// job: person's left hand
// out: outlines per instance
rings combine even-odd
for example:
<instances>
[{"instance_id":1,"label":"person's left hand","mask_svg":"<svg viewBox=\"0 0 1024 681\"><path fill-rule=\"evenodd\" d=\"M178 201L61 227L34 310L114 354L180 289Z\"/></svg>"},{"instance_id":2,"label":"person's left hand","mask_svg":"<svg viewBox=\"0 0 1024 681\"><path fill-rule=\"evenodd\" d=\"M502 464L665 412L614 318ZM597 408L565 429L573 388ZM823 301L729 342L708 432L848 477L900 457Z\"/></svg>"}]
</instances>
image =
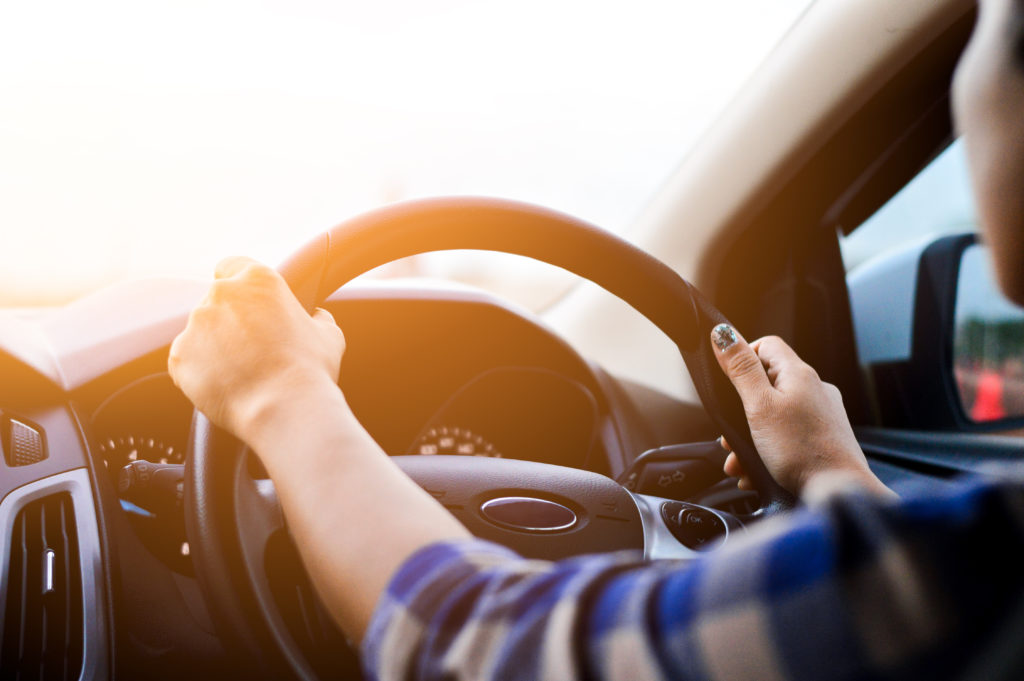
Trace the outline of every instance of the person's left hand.
<instances>
[{"instance_id":1,"label":"person's left hand","mask_svg":"<svg viewBox=\"0 0 1024 681\"><path fill-rule=\"evenodd\" d=\"M326 382L336 383L345 346L344 336L328 311L317 309L312 316L306 312L276 271L249 258L233 257L221 261L216 268L215 280L204 300L192 311L186 328L172 343L168 364L171 377L195 406L213 422L244 441L263 414L278 401Z\"/></svg>"},{"instance_id":2,"label":"person's left hand","mask_svg":"<svg viewBox=\"0 0 1024 681\"><path fill-rule=\"evenodd\" d=\"M780 485L800 497L813 479L838 475L881 493L890 492L872 472L849 423L839 390L834 386L821 380L815 370L806 363L780 338L772 336L759 339L749 344L728 324L720 324L712 331L712 341L719 364L736 389L742 401L754 445L769 472ZM725 462L724 473L739 478L738 485L741 489L754 489L735 453L730 453ZM723 448L730 449L728 443L722 439Z\"/></svg>"}]
</instances>

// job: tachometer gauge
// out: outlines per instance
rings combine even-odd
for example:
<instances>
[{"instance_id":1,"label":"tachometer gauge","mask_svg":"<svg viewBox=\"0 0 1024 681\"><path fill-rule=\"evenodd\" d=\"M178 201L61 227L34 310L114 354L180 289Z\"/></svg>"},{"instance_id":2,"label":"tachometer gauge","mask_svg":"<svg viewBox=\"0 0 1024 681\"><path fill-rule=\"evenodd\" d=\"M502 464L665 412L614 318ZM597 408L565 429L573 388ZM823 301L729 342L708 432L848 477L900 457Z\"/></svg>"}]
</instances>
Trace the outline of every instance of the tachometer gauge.
<instances>
[{"instance_id":1,"label":"tachometer gauge","mask_svg":"<svg viewBox=\"0 0 1024 681\"><path fill-rule=\"evenodd\" d=\"M423 455L457 455L495 457L499 458L503 455L490 443L480 436L465 428L442 426L429 428L417 441L412 449L413 453Z\"/></svg>"},{"instance_id":2,"label":"tachometer gauge","mask_svg":"<svg viewBox=\"0 0 1024 681\"><path fill-rule=\"evenodd\" d=\"M103 459L105 466L110 470L116 472L129 463L138 460L148 461L154 463L165 463L180 464L184 463L184 450L166 444L160 439L128 435L122 437L106 439L100 443L99 452Z\"/></svg>"}]
</instances>

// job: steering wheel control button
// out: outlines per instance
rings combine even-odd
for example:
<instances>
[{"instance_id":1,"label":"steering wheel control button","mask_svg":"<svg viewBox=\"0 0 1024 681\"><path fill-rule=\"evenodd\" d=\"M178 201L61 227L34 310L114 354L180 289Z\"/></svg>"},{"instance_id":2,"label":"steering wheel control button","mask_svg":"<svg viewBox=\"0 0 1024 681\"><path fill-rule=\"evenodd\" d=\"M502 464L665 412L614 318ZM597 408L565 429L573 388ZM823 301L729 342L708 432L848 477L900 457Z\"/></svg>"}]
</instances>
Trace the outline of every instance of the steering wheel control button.
<instances>
[{"instance_id":1,"label":"steering wheel control button","mask_svg":"<svg viewBox=\"0 0 1024 681\"><path fill-rule=\"evenodd\" d=\"M636 459L618 480L628 491L681 501L711 486L720 479L726 453L717 441L710 441L666 446L646 451Z\"/></svg>"},{"instance_id":2,"label":"steering wheel control button","mask_svg":"<svg viewBox=\"0 0 1024 681\"><path fill-rule=\"evenodd\" d=\"M566 530L576 525L577 519L576 513L564 505L551 501L532 497L512 496L492 499L481 505L480 512L489 521L501 527L525 532L544 533Z\"/></svg>"},{"instance_id":3,"label":"steering wheel control button","mask_svg":"<svg viewBox=\"0 0 1024 681\"><path fill-rule=\"evenodd\" d=\"M725 523L718 515L709 509L693 504L682 502L664 502L661 508L663 518L669 530L678 541L689 548L696 550L706 550L718 544L718 540L724 537L727 530Z\"/></svg>"}]
</instances>

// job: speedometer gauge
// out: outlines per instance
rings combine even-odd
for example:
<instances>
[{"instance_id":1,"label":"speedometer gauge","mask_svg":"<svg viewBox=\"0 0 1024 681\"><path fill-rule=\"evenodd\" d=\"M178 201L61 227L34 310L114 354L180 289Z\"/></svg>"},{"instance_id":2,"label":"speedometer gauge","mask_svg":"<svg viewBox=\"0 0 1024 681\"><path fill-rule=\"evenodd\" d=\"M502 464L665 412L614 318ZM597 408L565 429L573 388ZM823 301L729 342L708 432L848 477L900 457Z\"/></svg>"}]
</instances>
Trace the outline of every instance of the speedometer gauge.
<instances>
[{"instance_id":1,"label":"speedometer gauge","mask_svg":"<svg viewBox=\"0 0 1024 681\"><path fill-rule=\"evenodd\" d=\"M184 463L184 451L166 444L159 439L127 435L122 437L110 438L100 443L99 450L105 464L109 470L116 472L126 465L137 460L148 461L152 463L164 463L179 464Z\"/></svg>"},{"instance_id":2,"label":"speedometer gauge","mask_svg":"<svg viewBox=\"0 0 1024 681\"><path fill-rule=\"evenodd\" d=\"M422 455L456 455L493 457L500 458L502 455L493 444L466 428L443 426L429 428L417 441L412 449L414 453Z\"/></svg>"}]
</instances>

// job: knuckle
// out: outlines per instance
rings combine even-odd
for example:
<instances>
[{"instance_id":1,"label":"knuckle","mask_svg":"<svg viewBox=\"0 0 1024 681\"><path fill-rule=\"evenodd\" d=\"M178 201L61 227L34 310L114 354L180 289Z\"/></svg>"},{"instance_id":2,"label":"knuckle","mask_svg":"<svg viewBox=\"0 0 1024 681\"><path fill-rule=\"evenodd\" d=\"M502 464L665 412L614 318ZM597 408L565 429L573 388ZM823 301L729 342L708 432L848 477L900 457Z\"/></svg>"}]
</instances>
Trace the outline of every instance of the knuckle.
<instances>
[{"instance_id":1,"label":"knuckle","mask_svg":"<svg viewBox=\"0 0 1024 681\"><path fill-rule=\"evenodd\" d=\"M182 334L177 337L172 344L168 354L167 366L172 378L177 383L177 374L182 365L184 359L185 349L182 347L185 342Z\"/></svg>"},{"instance_id":2,"label":"knuckle","mask_svg":"<svg viewBox=\"0 0 1024 681\"><path fill-rule=\"evenodd\" d=\"M249 261L248 257L236 255L233 255L222 258L215 266L215 272L222 276L230 275L243 267L245 263Z\"/></svg>"},{"instance_id":3,"label":"knuckle","mask_svg":"<svg viewBox=\"0 0 1024 681\"><path fill-rule=\"evenodd\" d=\"M193 310L193 316L202 316L209 313L207 311L213 305L230 299L231 293L234 288L232 280L226 279L221 279L214 282L211 286L204 302Z\"/></svg>"},{"instance_id":4,"label":"knuckle","mask_svg":"<svg viewBox=\"0 0 1024 681\"><path fill-rule=\"evenodd\" d=\"M843 398L842 399L842 394L839 388L833 384L825 382L823 385L827 396L831 399L837 401L841 403Z\"/></svg>"},{"instance_id":5,"label":"knuckle","mask_svg":"<svg viewBox=\"0 0 1024 681\"><path fill-rule=\"evenodd\" d=\"M274 269L261 263L254 262L246 266L240 274L238 283L250 290L254 289L263 292L267 292L275 290L279 287L284 285L283 279L280 276Z\"/></svg>"},{"instance_id":6,"label":"knuckle","mask_svg":"<svg viewBox=\"0 0 1024 681\"><path fill-rule=\"evenodd\" d=\"M276 271L264 264L256 262L250 262L242 271L243 278L253 281L260 282L266 282L274 279L277 275Z\"/></svg>"},{"instance_id":7,"label":"knuckle","mask_svg":"<svg viewBox=\"0 0 1024 681\"><path fill-rule=\"evenodd\" d=\"M344 335L340 328L336 326L333 326L327 329L328 338L332 345L341 347L344 350L346 344L346 340Z\"/></svg>"},{"instance_id":8,"label":"knuckle","mask_svg":"<svg viewBox=\"0 0 1024 681\"><path fill-rule=\"evenodd\" d=\"M778 335L767 335L758 340L758 349L764 351L766 350L770 352L777 349L781 346L785 345L784 341Z\"/></svg>"},{"instance_id":9,"label":"knuckle","mask_svg":"<svg viewBox=\"0 0 1024 681\"><path fill-rule=\"evenodd\" d=\"M809 364L801 362L797 369L798 372L801 379L808 382L820 382L820 378L816 370Z\"/></svg>"},{"instance_id":10,"label":"knuckle","mask_svg":"<svg viewBox=\"0 0 1024 681\"><path fill-rule=\"evenodd\" d=\"M730 359L729 364L730 374L737 378L742 378L753 375L753 371L763 371L762 365L753 354L744 352L745 353L738 353Z\"/></svg>"},{"instance_id":11,"label":"knuckle","mask_svg":"<svg viewBox=\"0 0 1024 681\"><path fill-rule=\"evenodd\" d=\"M214 305L205 302L193 308L189 316L189 326L200 325L211 318L214 313ZM211 294L210 299L215 302L214 295L215 291L211 289Z\"/></svg>"}]
</instances>

